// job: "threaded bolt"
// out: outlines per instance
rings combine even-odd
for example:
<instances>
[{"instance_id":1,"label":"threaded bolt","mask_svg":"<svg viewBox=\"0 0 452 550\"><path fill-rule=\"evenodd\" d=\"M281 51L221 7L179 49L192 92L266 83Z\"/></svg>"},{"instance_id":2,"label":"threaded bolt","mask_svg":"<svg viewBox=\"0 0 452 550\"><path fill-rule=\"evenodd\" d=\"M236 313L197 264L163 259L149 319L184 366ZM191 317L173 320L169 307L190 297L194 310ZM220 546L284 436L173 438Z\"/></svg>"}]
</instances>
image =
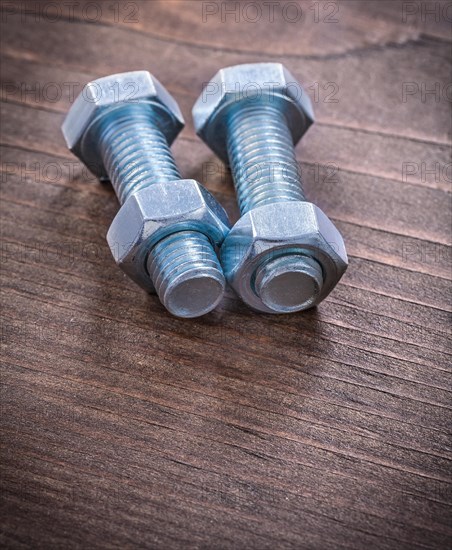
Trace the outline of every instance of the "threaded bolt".
<instances>
[{"instance_id":1,"label":"threaded bolt","mask_svg":"<svg viewBox=\"0 0 452 550\"><path fill-rule=\"evenodd\" d=\"M119 111L114 111L100 120L98 130L99 149L107 173L121 205L125 202L129 195L153 184L175 181L182 178L177 167L166 139L158 125L158 115L150 104L138 103L123 106Z\"/></svg>"},{"instance_id":2,"label":"threaded bolt","mask_svg":"<svg viewBox=\"0 0 452 550\"><path fill-rule=\"evenodd\" d=\"M257 104L252 101L250 105L244 104L231 113L225 124L226 134L227 152L240 210L242 215L261 206L283 202L305 201L299 168L296 160L293 140L284 114L276 105L266 104ZM290 253L275 258L271 258L258 269L255 280L255 292L266 306L277 312L291 312L310 307L317 300L322 288L323 280L321 267L315 260L305 255Z\"/></svg>"},{"instance_id":3,"label":"threaded bolt","mask_svg":"<svg viewBox=\"0 0 452 550\"><path fill-rule=\"evenodd\" d=\"M169 183L182 179L166 139L158 124L158 115L149 104L138 103L125 106L118 112L102 118L99 124L98 135L100 151L105 168L121 204L133 193L157 183ZM198 231L179 231L162 240L150 250L147 262L148 271L161 302L173 314L180 317L196 317L204 314L216 307L224 294L225 282L220 263L209 239Z\"/></svg>"},{"instance_id":4,"label":"threaded bolt","mask_svg":"<svg viewBox=\"0 0 452 550\"><path fill-rule=\"evenodd\" d=\"M175 125L171 111L158 97L167 94L163 99L175 110L175 102L155 79L145 71L115 76L123 79L128 85L132 80L138 88L148 88L147 95L132 102L118 101L105 109L104 104L92 119L85 122L86 126L75 144L70 148L86 163L93 158L93 149L102 161L101 177L110 179L121 206L131 200L150 187L162 184L162 199L167 199L171 192L171 186L177 187L179 195L185 190L180 187L181 177L171 152L168 134L172 133L171 140L176 136L176 131L171 129L171 124ZM164 235L145 251L145 256L137 269L151 279L153 285L147 284L141 286L154 288L164 306L174 315L188 318L203 315L217 306L224 294L225 280L212 240L206 235L199 222L195 228L183 227L184 220L180 219L174 229L166 227ZM96 82L107 96L114 77L107 77ZM74 124L76 114L68 118L63 129L69 145L71 137L69 120ZM135 222L128 213L120 230L125 234ZM177 132L182 127L182 122L178 123Z\"/></svg>"},{"instance_id":5,"label":"threaded bolt","mask_svg":"<svg viewBox=\"0 0 452 550\"><path fill-rule=\"evenodd\" d=\"M313 122L312 106L303 89L282 65L277 63L259 63L234 66L219 70L192 109L197 134L230 166L242 217L231 230L222 247L221 259L227 280L247 304L261 312L286 313L306 309L320 302L331 290L347 268L347 258L342 238L336 228L317 207L306 201L295 153L295 144Z\"/></svg>"},{"instance_id":6,"label":"threaded bolt","mask_svg":"<svg viewBox=\"0 0 452 550\"><path fill-rule=\"evenodd\" d=\"M226 137L228 157L237 193L240 210L242 215L250 210L266 204L273 204L278 202L301 201L305 200L291 135L284 116L276 106L262 104L256 105L252 101L251 105L245 105L231 114L227 121L226 128Z\"/></svg>"}]
</instances>

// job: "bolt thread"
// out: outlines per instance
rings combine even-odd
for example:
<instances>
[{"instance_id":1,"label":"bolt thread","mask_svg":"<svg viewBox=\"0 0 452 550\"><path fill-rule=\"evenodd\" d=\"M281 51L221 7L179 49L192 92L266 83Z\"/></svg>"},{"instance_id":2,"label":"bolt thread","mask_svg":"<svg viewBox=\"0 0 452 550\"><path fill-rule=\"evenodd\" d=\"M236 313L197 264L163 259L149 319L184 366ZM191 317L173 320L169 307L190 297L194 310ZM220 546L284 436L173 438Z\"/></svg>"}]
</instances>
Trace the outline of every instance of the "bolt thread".
<instances>
[{"instance_id":1,"label":"bolt thread","mask_svg":"<svg viewBox=\"0 0 452 550\"><path fill-rule=\"evenodd\" d=\"M284 115L277 107L271 105L251 104L234 111L228 122L227 149L231 168L237 193L239 205L242 215L252 209L268 204L291 201L305 201L298 164L296 160L292 137Z\"/></svg>"},{"instance_id":2,"label":"bolt thread","mask_svg":"<svg viewBox=\"0 0 452 550\"><path fill-rule=\"evenodd\" d=\"M205 235L196 231L182 231L168 236L161 241L150 251L147 262L148 271L161 301L173 314L191 317L190 313L198 315L209 311L216 306L222 295L225 283L221 266L210 241ZM179 304L175 306L172 302L178 302L172 298L177 292L178 284L202 278L202 285L192 285L190 290L191 294L184 302L182 308L189 311L182 311Z\"/></svg>"},{"instance_id":3,"label":"bolt thread","mask_svg":"<svg viewBox=\"0 0 452 550\"><path fill-rule=\"evenodd\" d=\"M136 104L125 106L100 120L99 135L100 149L104 166L121 204L132 194L154 184L180 180L181 176L176 165L167 141L159 126L158 115L149 104ZM161 301L170 312L180 317L194 317L208 312L217 305L223 294L225 281L214 247L206 236L196 231L177 231L158 242L149 252L147 260L148 272Z\"/></svg>"},{"instance_id":4,"label":"bolt thread","mask_svg":"<svg viewBox=\"0 0 452 550\"><path fill-rule=\"evenodd\" d=\"M152 184L178 180L181 177L166 139L158 124L158 116L150 104L132 104L112 112L110 116L104 116L101 122L99 137L101 154L105 168L121 204L126 200L129 195Z\"/></svg>"}]
</instances>

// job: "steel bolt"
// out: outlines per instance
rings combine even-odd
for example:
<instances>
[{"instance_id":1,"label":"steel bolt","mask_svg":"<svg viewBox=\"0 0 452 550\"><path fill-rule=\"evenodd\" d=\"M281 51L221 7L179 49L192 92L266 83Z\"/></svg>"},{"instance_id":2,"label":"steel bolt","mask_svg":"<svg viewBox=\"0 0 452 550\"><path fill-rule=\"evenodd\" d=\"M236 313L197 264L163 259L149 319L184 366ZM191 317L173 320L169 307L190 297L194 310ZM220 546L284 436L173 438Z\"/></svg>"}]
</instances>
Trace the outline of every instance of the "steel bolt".
<instances>
[{"instance_id":1,"label":"steel bolt","mask_svg":"<svg viewBox=\"0 0 452 550\"><path fill-rule=\"evenodd\" d=\"M232 229L221 248L221 260L227 280L247 304L257 310L272 313L285 313L307 309L319 303L335 286L345 271L348 263L342 236L318 207L306 201L294 147L314 120L312 106L306 93L285 68L276 62L234 66L221 70L209 83L193 108L193 116L197 133L231 168L242 217Z\"/></svg>"},{"instance_id":2,"label":"steel bolt","mask_svg":"<svg viewBox=\"0 0 452 550\"><path fill-rule=\"evenodd\" d=\"M175 101L155 78L146 70L109 76L90 83L71 108L62 128L68 147L97 175L112 182L121 207L106 237L116 261L129 276L148 291L156 291L161 301L172 314L181 317L196 317L212 310L222 298L225 287L225 280L215 249L223 240L229 229L227 216L215 199L195 180L182 180L170 149L171 144L184 125L182 116Z\"/></svg>"}]
</instances>

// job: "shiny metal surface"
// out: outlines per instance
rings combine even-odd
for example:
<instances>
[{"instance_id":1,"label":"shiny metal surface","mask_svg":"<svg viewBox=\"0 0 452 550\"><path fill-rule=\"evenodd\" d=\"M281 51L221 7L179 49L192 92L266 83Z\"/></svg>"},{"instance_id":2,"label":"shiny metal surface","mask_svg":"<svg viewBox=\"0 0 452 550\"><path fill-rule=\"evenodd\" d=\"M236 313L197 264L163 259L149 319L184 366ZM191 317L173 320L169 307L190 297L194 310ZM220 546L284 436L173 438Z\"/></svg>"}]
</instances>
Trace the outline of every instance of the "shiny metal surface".
<instances>
[{"instance_id":1,"label":"shiny metal surface","mask_svg":"<svg viewBox=\"0 0 452 550\"><path fill-rule=\"evenodd\" d=\"M235 225L222 246L221 259L227 280L245 302L254 309L269 313L286 313L306 309L320 303L336 285L347 268L348 260L341 235L320 209L305 200L294 146L313 122L314 116L309 97L282 64L274 63L262 63L229 67L218 72L194 106L193 116L197 133L231 168L242 217Z\"/></svg>"},{"instance_id":2,"label":"shiny metal surface","mask_svg":"<svg viewBox=\"0 0 452 550\"><path fill-rule=\"evenodd\" d=\"M319 303L329 294L345 271L348 261L343 240L337 229L322 211L311 203L298 201L266 205L249 211L236 223L222 245L221 252L221 260L226 278L244 301L253 309L269 313L287 313L309 308Z\"/></svg>"},{"instance_id":3,"label":"shiny metal surface","mask_svg":"<svg viewBox=\"0 0 452 550\"><path fill-rule=\"evenodd\" d=\"M169 147L183 126L183 119L176 102L159 82L145 70L102 78L89 84L72 106L62 128L68 146L99 178L110 180L122 205L107 235L107 239L116 262L135 282L150 292L157 292L161 301L170 312L179 317L197 317L215 308L224 294L225 281L216 251L230 228L225 212L212 196L194 180L182 180Z\"/></svg>"},{"instance_id":4,"label":"shiny metal surface","mask_svg":"<svg viewBox=\"0 0 452 550\"><path fill-rule=\"evenodd\" d=\"M136 105L149 105L159 121L158 126L165 137L166 143L170 146L184 126L184 120L177 103L160 82L147 71L134 71L107 76L88 83L81 94L75 100L62 125L62 132L68 147L98 178L110 178L105 168L101 154L99 136L97 132L98 123L105 120L106 116L114 119L122 113L124 108Z\"/></svg>"},{"instance_id":5,"label":"shiny metal surface","mask_svg":"<svg viewBox=\"0 0 452 550\"><path fill-rule=\"evenodd\" d=\"M229 229L229 222L223 209L211 194L195 180L177 180L177 181L155 184L131 194L115 217L107 234L107 240L116 262L135 282L150 292L155 291L154 280L159 276L150 277L147 265L149 252L161 241L170 235L177 234L180 238L180 252L177 266L196 266L205 261L206 266L219 265L217 260L210 257L208 245L220 246ZM202 255L190 247L190 240L185 240L188 232L204 235L208 240L202 239Z\"/></svg>"}]
</instances>

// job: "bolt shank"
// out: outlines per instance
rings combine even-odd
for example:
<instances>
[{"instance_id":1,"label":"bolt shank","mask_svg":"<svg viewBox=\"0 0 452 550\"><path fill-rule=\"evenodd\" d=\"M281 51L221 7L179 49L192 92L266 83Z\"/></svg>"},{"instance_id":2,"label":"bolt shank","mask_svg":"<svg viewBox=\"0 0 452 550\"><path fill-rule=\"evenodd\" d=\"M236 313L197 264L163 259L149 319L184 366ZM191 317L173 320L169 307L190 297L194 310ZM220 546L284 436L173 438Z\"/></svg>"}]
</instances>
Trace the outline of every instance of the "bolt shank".
<instances>
[{"instance_id":1,"label":"bolt shank","mask_svg":"<svg viewBox=\"0 0 452 550\"><path fill-rule=\"evenodd\" d=\"M299 167L296 160L292 137L283 113L275 106L250 100L248 105L242 105L230 113L226 126L227 130L227 147L230 165L242 215L252 209L268 204L291 201L305 201Z\"/></svg>"}]
</instances>

